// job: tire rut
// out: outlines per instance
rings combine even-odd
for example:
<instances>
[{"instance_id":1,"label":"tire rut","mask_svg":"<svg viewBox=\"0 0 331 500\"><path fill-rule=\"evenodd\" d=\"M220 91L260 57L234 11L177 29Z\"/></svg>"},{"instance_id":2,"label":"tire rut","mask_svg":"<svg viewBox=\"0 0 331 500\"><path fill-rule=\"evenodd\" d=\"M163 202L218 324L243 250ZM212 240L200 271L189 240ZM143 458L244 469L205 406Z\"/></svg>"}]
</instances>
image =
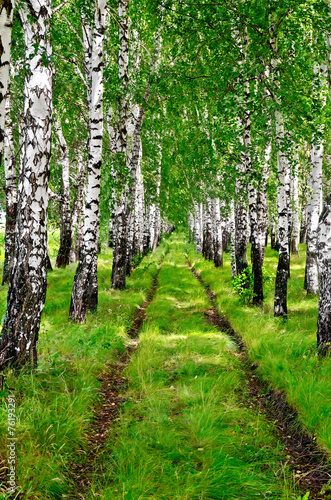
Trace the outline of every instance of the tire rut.
<instances>
[{"instance_id":1,"label":"tire rut","mask_svg":"<svg viewBox=\"0 0 331 500\"><path fill-rule=\"evenodd\" d=\"M94 407L92 411L94 415L93 421L90 425L87 440L88 445L85 450L78 450L79 456L79 461L71 466L70 473L68 479L71 485L71 492L63 497L72 500L84 499L92 480L93 475L96 470L96 462L108 438L108 431L113 423L120 419L119 415L122 404L128 400L121 395L127 390L128 384L124 372L130 361L133 353L137 350L139 343L138 337L146 315L146 310L153 299L158 286L158 278L165 255L158 263L158 269L153 279L151 288L143 305L137 309L132 320L131 327L126 331L130 339L127 343L125 354L119 356L116 361L106 365L105 370L99 375L98 379L101 383L100 393L99 391L100 400Z\"/></svg>"},{"instance_id":2,"label":"tire rut","mask_svg":"<svg viewBox=\"0 0 331 500\"><path fill-rule=\"evenodd\" d=\"M250 358L245 344L240 336L234 331L226 317L219 314L217 310L216 295L192 265L187 255L188 266L205 290L212 307L205 312L206 320L228 335L237 347L239 354L235 355L240 358L247 380L247 387L250 400L245 399L244 404L263 412L269 421L274 425L278 439L283 443L287 457L287 462L294 474L295 479L299 487L305 492L310 491L309 500L331 498L331 489L321 492L322 487L331 480L331 470L330 457L318 446L315 436L311 436L302 426L296 409L289 404L285 392L273 390L258 373L258 367Z\"/></svg>"}]
</instances>

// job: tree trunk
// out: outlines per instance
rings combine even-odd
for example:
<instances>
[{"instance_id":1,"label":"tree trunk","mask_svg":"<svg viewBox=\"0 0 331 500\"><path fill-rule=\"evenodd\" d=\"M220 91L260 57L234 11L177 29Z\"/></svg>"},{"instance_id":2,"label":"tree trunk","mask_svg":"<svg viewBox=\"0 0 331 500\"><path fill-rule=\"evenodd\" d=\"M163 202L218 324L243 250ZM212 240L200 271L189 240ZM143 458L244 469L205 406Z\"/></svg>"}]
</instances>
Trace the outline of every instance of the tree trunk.
<instances>
[{"instance_id":1,"label":"tree trunk","mask_svg":"<svg viewBox=\"0 0 331 500\"><path fill-rule=\"evenodd\" d=\"M144 216L144 237L143 241L144 249L144 255L148 252L150 245L149 241L150 237L150 233L149 216L150 208L146 203L145 207Z\"/></svg>"},{"instance_id":2,"label":"tree trunk","mask_svg":"<svg viewBox=\"0 0 331 500\"><path fill-rule=\"evenodd\" d=\"M160 143L160 139L158 135L158 153L157 157L158 167L157 175L156 190L156 206L155 210L154 233L154 240L152 246L153 253L155 252L157 247L159 243L161 231L161 224L160 201L160 195L161 179L162 157L162 146Z\"/></svg>"},{"instance_id":3,"label":"tree trunk","mask_svg":"<svg viewBox=\"0 0 331 500\"><path fill-rule=\"evenodd\" d=\"M189 234L189 242L195 241L194 240L194 219L191 211L189 214L188 220Z\"/></svg>"},{"instance_id":4,"label":"tree trunk","mask_svg":"<svg viewBox=\"0 0 331 500\"><path fill-rule=\"evenodd\" d=\"M70 207L70 190L69 167L70 167L69 160L69 155L67 143L64 137L60 121L57 119L55 124L55 128L59 143L62 155L61 159L62 169L62 192L60 208L61 215L60 220L61 218L60 244L55 266L58 268L64 268L70 263L70 253L72 241L72 232L71 223L72 221Z\"/></svg>"},{"instance_id":5,"label":"tree trunk","mask_svg":"<svg viewBox=\"0 0 331 500\"><path fill-rule=\"evenodd\" d=\"M130 212L128 211L125 193L122 193L120 199L116 201L115 205L114 230L113 262L112 269L112 288L123 290L126 285L126 274L127 252L128 233Z\"/></svg>"},{"instance_id":6,"label":"tree trunk","mask_svg":"<svg viewBox=\"0 0 331 500\"><path fill-rule=\"evenodd\" d=\"M135 241L135 253L139 255L144 255L144 209L145 211L144 202L144 186L141 171L141 156L139 163L138 161L137 174L136 190L135 199L135 231L134 235Z\"/></svg>"},{"instance_id":7,"label":"tree trunk","mask_svg":"<svg viewBox=\"0 0 331 500\"><path fill-rule=\"evenodd\" d=\"M10 52L12 33L12 27L13 11L14 5L12 0L2 0L0 4L0 80L0 166L2 163L5 135L6 95L9 88L10 76Z\"/></svg>"},{"instance_id":8,"label":"tree trunk","mask_svg":"<svg viewBox=\"0 0 331 500\"><path fill-rule=\"evenodd\" d=\"M10 364L19 368L27 363L36 366L37 362L37 347L41 316L45 300L47 284L46 258L47 254L47 220L49 165L51 150L52 96L52 66L48 61L45 65L45 56L51 57L50 30L51 9L50 0L41 0L30 2L20 10L24 33L25 47L25 97L24 142L21 160L17 213L14 266L10 277L6 311L0 343L0 367Z\"/></svg>"},{"instance_id":9,"label":"tree trunk","mask_svg":"<svg viewBox=\"0 0 331 500\"><path fill-rule=\"evenodd\" d=\"M214 201L214 212L215 230L214 235L215 233L214 244L214 261L215 267L223 267L223 253L222 230L222 224L220 212L220 202L217 197Z\"/></svg>"},{"instance_id":10,"label":"tree trunk","mask_svg":"<svg viewBox=\"0 0 331 500\"><path fill-rule=\"evenodd\" d=\"M197 253L202 253L202 206L200 203L194 202L194 217L195 225L194 223L195 233L195 241Z\"/></svg>"},{"instance_id":11,"label":"tree trunk","mask_svg":"<svg viewBox=\"0 0 331 500\"><path fill-rule=\"evenodd\" d=\"M82 154L78 154L78 178L76 188L76 195L73 203L71 215L71 238L70 261L72 263L76 263L79 258L83 242L84 216L84 202L86 197L85 194L85 186L87 170L87 162L83 160ZM75 245L73 244L75 239Z\"/></svg>"},{"instance_id":12,"label":"tree trunk","mask_svg":"<svg viewBox=\"0 0 331 500\"><path fill-rule=\"evenodd\" d=\"M307 226L308 208L308 204L307 200L308 196L307 189L307 178L308 177L304 176L301 187L302 194L301 213L300 235L300 243L304 244L305 243L307 242Z\"/></svg>"},{"instance_id":13,"label":"tree trunk","mask_svg":"<svg viewBox=\"0 0 331 500\"><path fill-rule=\"evenodd\" d=\"M6 134L4 138L4 156L5 178L6 206L6 217L5 240L5 255L3 271L3 277L2 286L8 281L13 267L15 250L15 232L17 209L17 186L16 165L14 147L13 132L12 127L13 125L10 117L11 109L11 105L10 92L8 91L6 102Z\"/></svg>"},{"instance_id":14,"label":"tree trunk","mask_svg":"<svg viewBox=\"0 0 331 500\"><path fill-rule=\"evenodd\" d=\"M113 224L116 235L113 248L112 281L112 288L119 289L124 289L126 285L127 253L129 230L131 215L127 197L128 193L127 180L121 171L127 171L127 165L126 158L128 135L127 126L129 125L128 120L128 108L129 96L128 92L129 70L129 0L118 0L119 39L118 73L120 92L120 96L118 100L117 119L117 127L115 135L115 160L118 164L118 168L114 168L114 172L120 186L120 192L117 196L115 203L114 217Z\"/></svg>"},{"instance_id":15,"label":"tree trunk","mask_svg":"<svg viewBox=\"0 0 331 500\"><path fill-rule=\"evenodd\" d=\"M292 232L291 247L291 251L293 255L298 255L299 230L300 223L299 220L299 188L298 169L299 165L297 164L291 177L291 182L292 204Z\"/></svg>"},{"instance_id":16,"label":"tree trunk","mask_svg":"<svg viewBox=\"0 0 331 500\"><path fill-rule=\"evenodd\" d=\"M100 216L99 207L102 154L103 122L103 44L105 28L105 16L106 0L98 0L95 15L95 21L93 35L90 39L89 44L92 48L91 61L91 98L89 102L89 147L88 176L87 181L83 245L80 252L80 257L73 284L69 316L76 321L83 323L86 319L86 309L93 310L97 309L98 299L97 254L98 231Z\"/></svg>"},{"instance_id":17,"label":"tree trunk","mask_svg":"<svg viewBox=\"0 0 331 500\"><path fill-rule=\"evenodd\" d=\"M247 257L247 210L245 201L247 192L245 184L245 165L243 163L237 165L236 190L236 198L237 196L235 212L235 250L236 268L237 276L241 274L248 268Z\"/></svg>"},{"instance_id":18,"label":"tree trunk","mask_svg":"<svg viewBox=\"0 0 331 500\"><path fill-rule=\"evenodd\" d=\"M276 110L276 130L277 152L278 182L279 182L277 191L279 226L279 257L276 277L275 288L274 313L275 317L287 315L287 284L289 273L289 241L288 236L289 228L288 219L289 195L289 189L290 181L288 160L282 149L284 148L283 139L284 141L284 131L283 118L280 112Z\"/></svg>"},{"instance_id":19,"label":"tree trunk","mask_svg":"<svg viewBox=\"0 0 331 500\"><path fill-rule=\"evenodd\" d=\"M307 251L305 275L307 295L318 295L318 274L317 251L317 237L320 211L322 192L322 166L324 146L323 147L323 142L319 144L312 143L311 150L311 171L309 172L308 185L311 191L309 196L307 226Z\"/></svg>"},{"instance_id":20,"label":"tree trunk","mask_svg":"<svg viewBox=\"0 0 331 500\"><path fill-rule=\"evenodd\" d=\"M141 145L141 130L145 114L144 107L136 104L130 95L128 87L129 67L129 18L128 11L129 4L128 0L119 0L119 83L121 94L118 105L117 137L116 146L116 151L119 163L127 173L127 178L122 179L121 193L118 198L116 215L119 219L116 223L116 242L117 248L114 248L114 253L112 277L112 287L120 289L125 288L125 272L127 268L127 262L122 263L122 256L128 257L127 251L130 222L133 213L136 188L136 176L137 166L139 162ZM154 52L150 65L150 76L154 73L156 69L160 51L161 37L161 26L156 32L154 42ZM144 99L145 104L149 101L150 94L149 75L147 78ZM134 129L131 134L127 128L130 123L131 116L133 119ZM139 62L139 58L135 54L133 66L134 72ZM163 13L164 7L161 3L161 17ZM127 108L130 102L130 118ZM136 41L132 44L136 47ZM118 174L120 169L117 169Z\"/></svg>"},{"instance_id":21,"label":"tree trunk","mask_svg":"<svg viewBox=\"0 0 331 500\"><path fill-rule=\"evenodd\" d=\"M205 259L213 261L214 259L213 237L212 228L212 201L208 198L206 204L203 211L204 215L204 220L203 243L203 255Z\"/></svg>"},{"instance_id":22,"label":"tree trunk","mask_svg":"<svg viewBox=\"0 0 331 500\"><path fill-rule=\"evenodd\" d=\"M253 178L251 152L252 148L250 126L250 114L246 107L244 114L244 138L246 171L249 176L248 185L248 193L249 215L251 235L251 252L252 270L254 279L253 298L253 304L263 307L263 273L262 269L263 265L267 211L266 202L266 180L267 168L264 168L260 190L258 194L255 178ZM249 82L245 82L245 103L248 104L249 98ZM270 156L270 146L268 145L266 154L267 158L266 165L267 167Z\"/></svg>"},{"instance_id":23,"label":"tree trunk","mask_svg":"<svg viewBox=\"0 0 331 500\"><path fill-rule=\"evenodd\" d=\"M237 275L236 262L236 243L235 239L236 235L235 212L235 205L234 200L231 200L230 207L230 225L231 247L231 274L233 280Z\"/></svg>"},{"instance_id":24,"label":"tree trunk","mask_svg":"<svg viewBox=\"0 0 331 500\"><path fill-rule=\"evenodd\" d=\"M279 251L279 244L278 233L276 224L274 220L271 221L270 230L271 248L272 249L278 251Z\"/></svg>"},{"instance_id":25,"label":"tree trunk","mask_svg":"<svg viewBox=\"0 0 331 500\"><path fill-rule=\"evenodd\" d=\"M329 195L325 203L320 219L318 229L318 264L320 285L319 304L317 327L317 344L321 352L324 354L330 351L331 341L331 195Z\"/></svg>"}]
</instances>

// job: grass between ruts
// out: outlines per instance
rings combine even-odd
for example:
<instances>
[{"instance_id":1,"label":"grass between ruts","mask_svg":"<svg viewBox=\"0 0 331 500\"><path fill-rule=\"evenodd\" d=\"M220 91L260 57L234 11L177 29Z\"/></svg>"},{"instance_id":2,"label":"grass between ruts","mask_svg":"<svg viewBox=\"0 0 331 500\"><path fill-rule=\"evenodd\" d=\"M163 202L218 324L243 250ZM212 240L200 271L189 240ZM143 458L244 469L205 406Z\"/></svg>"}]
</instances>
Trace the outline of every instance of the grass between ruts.
<instances>
[{"instance_id":1,"label":"grass between ruts","mask_svg":"<svg viewBox=\"0 0 331 500\"><path fill-rule=\"evenodd\" d=\"M285 390L290 404L298 410L301 423L310 433L316 434L319 445L331 454L331 357L322 358L317 355L316 340L318 297L308 297L303 287L305 266L305 245L300 245L300 257L291 256L291 277L288 284L288 321L273 317L274 279L265 289L265 301L264 312L257 308L245 306L231 286L230 256L225 254L224 268L215 269L213 263L206 261L196 253L193 245L188 245L190 260L203 279L217 295L217 302L220 312L224 312L235 331L241 335L247 345L251 359L258 364L260 373L274 389ZM278 252L266 248L265 269L275 275L278 261Z\"/></svg>"},{"instance_id":2,"label":"grass between ruts","mask_svg":"<svg viewBox=\"0 0 331 500\"><path fill-rule=\"evenodd\" d=\"M159 275L159 287L147 311L147 318L140 334L140 345L126 371L129 384L128 401L122 409L121 418L111 431L92 484L88 499L117 500L148 500L249 499L264 498L278 500L296 498L281 445L276 439L272 425L260 414L250 407L246 391L245 374L236 355L236 347L227 336L205 321L203 312L210 307L203 288L189 270L184 253L184 238L175 234L170 241L170 251L166 257Z\"/></svg>"},{"instance_id":3,"label":"grass between ruts","mask_svg":"<svg viewBox=\"0 0 331 500\"><path fill-rule=\"evenodd\" d=\"M109 249L99 256L98 274L99 280L99 304L97 313L89 314L85 325L78 325L68 320L69 306L75 266L71 265L66 269L56 269L48 274L48 286L46 303L42 319L39 342L39 360L37 370L31 373L23 370L18 376L8 369L6 375L7 383L16 397L16 419L17 484L23 493L20 498L38 500L61 498L69 488L64 471L70 467L77 450L86 448L85 434L92 416L92 406L98 399L99 383L97 376L107 363L124 350L127 337L126 330L137 307L142 305L152 284L161 255L166 251L167 243L163 243L156 252L145 258L127 281L127 289L120 292L111 289L111 253ZM7 413L4 398L0 407L0 455L7 457ZM0 287L1 315L5 313L7 286ZM56 255L56 237L50 237L51 258ZM7 498L5 494L0 494L0 498Z\"/></svg>"}]
</instances>

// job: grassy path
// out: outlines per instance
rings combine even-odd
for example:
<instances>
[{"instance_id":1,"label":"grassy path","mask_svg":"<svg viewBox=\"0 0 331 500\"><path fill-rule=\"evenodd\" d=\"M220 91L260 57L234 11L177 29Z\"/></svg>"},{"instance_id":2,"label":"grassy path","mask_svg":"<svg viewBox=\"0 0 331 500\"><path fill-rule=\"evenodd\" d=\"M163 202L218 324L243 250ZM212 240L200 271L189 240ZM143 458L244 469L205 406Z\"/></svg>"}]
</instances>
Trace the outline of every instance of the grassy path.
<instances>
[{"instance_id":1,"label":"grassy path","mask_svg":"<svg viewBox=\"0 0 331 500\"><path fill-rule=\"evenodd\" d=\"M296 409L302 428L306 429L309 433L330 456L331 452L331 357L322 358L317 355L316 346L317 297L307 297L303 288L305 249L301 246L300 256L291 258L291 275L288 295L289 317L287 322L273 316L272 312L274 280L266 287L264 311L244 305L233 289L231 283L231 273L229 256L225 255L224 269L215 269L212 263L206 261L196 253L192 244L189 248L189 257L195 268L217 296L218 311L226 315L235 331L242 337L248 349L250 359L258 365L258 374L275 390L285 394L291 406ZM275 274L277 263L277 253L269 248L266 252L265 269L269 274ZM298 477L303 472L299 470Z\"/></svg>"},{"instance_id":2,"label":"grassy path","mask_svg":"<svg viewBox=\"0 0 331 500\"><path fill-rule=\"evenodd\" d=\"M140 335L140 345L126 371L129 386L120 421L112 430L95 474L88 498L107 500L148 500L249 499L265 498L275 500L297 498L287 466L284 451L276 437L273 426L263 415L247 403L246 374L242 367L235 344L215 327L206 321L204 313L210 307L205 291L188 269L184 251L183 239L175 235L171 238L170 249L159 275L159 288L147 311L147 316Z\"/></svg>"},{"instance_id":3,"label":"grassy path","mask_svg":"<svg viewBox=\"0 0 331 500\"><path fill-rule=\"evenodd\" d=\"M19 499L34 500L68 499L73 500L251 500L255 499L282 500L299 499L297 484L306 471L289 469L295 463L285 442L279 439L275 429L276 421L271 421L253 400L251 378L256 375L276 389L285 390L289 400L298 410L298 418L329 452L330 407L330 359L322 360L315 356L311 324L314 319L313 300L305 301L298 280L302 268L299 259L295 263L290 284L290 300L296 296L296 307L290 304L298 329L294 328L293 319L286 323L274 320L269 313L272 294L267 293L266 314L243 305L231 288L230 266L226 256L224 269L218 269L198 256L181 235L175 234L152 255L146 257L128 280L127 290L119 292L110 289L111 252L102 255L99 268L100 300L98 312L89 316L85 326L68 322L67 318L74 267L51 272L41 332L39 368L32 374L23 371L17 378L10 370L7 374L8 386L14 387L17 405L17 482L22 489ZM245 339L249 357L259 367L252 373L243 362L243 355L235 341L222 332L226 327L216 315L225 312L235 330ZM215 295L211 305L204 287L188 269L186 251L191 261ZM0 457L6 454L6 412L3 404L0 413ZM276 260L269 250L266 261L270 271ZM0 500L9 499L0 488ZM1 288L0 297L5 297L6 289Z\"/></svg>"},{"instance_id":4,"label":"grassy path","mask_svg":"<svg viewBox=\"0 0 331 500\"><path fill-rule=\"evenodd\" d=\"M99 378L107 364L112 362L124 353L129 339L127 334L136 311L145 301L158 269L158 262L167 249L167 243L163 243L155 253L145 258L127 281L127 290L119 292L111 289L111 251L107 251L100 256L98 266L99 288L99 304L97 313L88 315L86 325L78 325L68 321L69 304L75 266L71 265L66 269L56 269L47 276L49 283L40 334L38 368L33 374L23 371L18 376L9 370L6 375L8 386L15 389L16 413L17 460L16 464L17 484L22 492L17 498L28 500L45 500L65 498L74 485L69 475L76 462L83 462L90 447L87 432L93 420L93 409L99 400L102 382ZM5 403L0 406L0 455L7 456L7 414ZM6 471L2 470L3 489L0 482L0 500L6 499ZM7 287L0 287L0 310L4 312Z\"/></svg>"}]
</instances>

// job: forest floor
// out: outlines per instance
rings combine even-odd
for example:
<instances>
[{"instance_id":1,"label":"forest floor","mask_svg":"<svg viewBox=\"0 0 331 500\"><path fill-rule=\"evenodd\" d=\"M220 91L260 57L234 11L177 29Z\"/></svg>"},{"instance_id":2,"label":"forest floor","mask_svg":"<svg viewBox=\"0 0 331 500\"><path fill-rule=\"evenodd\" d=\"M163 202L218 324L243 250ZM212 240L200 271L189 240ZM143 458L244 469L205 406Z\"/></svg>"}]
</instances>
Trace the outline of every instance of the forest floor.
<instances>
[{"instance_id":1,"label":"forest floor","mask_svg":"<svg viewBox=\"0 0 331 500\"><path fill-rule=\"evenodd\" d=\"M244 304L232 287L229 258L226 254L224 268L218 269L198 255L182 234L174 234L159 247L156 252L145 257L129 278L127 289L121 292L110 288L111 253L109 249L100 256L99 273L100 295L98 313L89 315L86 325L77 325L67 320L72 282L75 266L49 273L49 285L39 344L39 365L35 373L22 372L18 377L9 370L5 380L16 400L17 482L21 491L17 497L23 499L182 500L215 499L297 499L306 494L305 498L329 499L327 482L330 470L327 457L331 450L331 359L317 357L315 346L317 298L306 298L302 288L304 255L293 258L289 286L289 320L285 322L272 318L272 290L277 254L269 249L266 255L266 270L271 279L266 287L265 312ZM0 418L0 456L6 459L7 435L7 416L4 390ZM6 290L4 286L0 291L1 315L4 311ZM2 493L1 499L14 498Z\"/></svg>"}]
</instances>

